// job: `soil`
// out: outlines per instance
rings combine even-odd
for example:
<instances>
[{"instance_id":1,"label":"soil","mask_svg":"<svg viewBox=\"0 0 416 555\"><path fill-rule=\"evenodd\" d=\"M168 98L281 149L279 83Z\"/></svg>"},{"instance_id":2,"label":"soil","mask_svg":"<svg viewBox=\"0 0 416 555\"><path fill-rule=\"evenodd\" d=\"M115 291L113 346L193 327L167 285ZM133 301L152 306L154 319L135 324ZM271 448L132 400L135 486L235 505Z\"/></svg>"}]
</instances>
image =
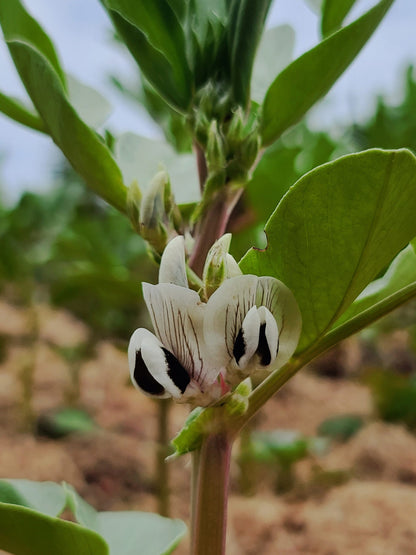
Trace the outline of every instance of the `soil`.
<instances>
[{"instance_id":1,"label":"soil","mask_svg":"<svg viewBox=\"0 0 416 555\"><path fill-rule=\"evenodd\" d=\"M314 437L321 422L336 415L352 414L361 416L365 424L348 442L333 442L321 451L295 464L293 486L284 494L276 495L276 469L253 466L249 489L243 485L236 446L233 458L227 548L227 555L315 554L320 555L416 555L416 437L402 426L384 423L376 419L369 390L359 379L359 370L367 356L358 338L352 338L309 369L303 370L265 406L255 423L257 430L285 429L296 430L308 437ZM86 500L100 510L119 510L126 509L157 511L155 472L156 403L134 390L128 380L126 354L108 342L99 343L93 358L82 363L79 405L87 410L99 427L95 433L73 435L57 440L42 437L25 430L20 373L25 364L34 360L33 409L36 418L64 406L71 383L68 367L52 345L68 346L78 344L86 335L85 328L66 313L55 311L46 306L38 306L39 336L34 349L28 338L28 316L26 312L2 301L0 305L0 334L6 337L4 359L0 365L0 477L61 481L71 483ZM171 515L189 521L190 457L186 456L169 462L171 497ZM187 414L186 406L175 406L171 408L170 428L171 436L179 430ZM391 348L381 356L393 356L406 347L406 337L400 332L390 338ZM188 553L188 537L174 553L181 555ZM242 495L243 488L250 490L251 495Z\"/></svg>"}]
</instances>

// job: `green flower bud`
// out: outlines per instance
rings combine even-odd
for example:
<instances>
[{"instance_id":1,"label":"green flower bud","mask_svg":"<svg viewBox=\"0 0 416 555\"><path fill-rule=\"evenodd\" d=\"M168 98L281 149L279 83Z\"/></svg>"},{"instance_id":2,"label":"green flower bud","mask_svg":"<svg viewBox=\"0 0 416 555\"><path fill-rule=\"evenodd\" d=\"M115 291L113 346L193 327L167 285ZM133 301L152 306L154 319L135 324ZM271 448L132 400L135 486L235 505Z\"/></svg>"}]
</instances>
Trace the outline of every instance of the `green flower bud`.
<instances>
[{"instance_id":1,"label":"green flower bud","mask_svg":"<svg viewBox=\"0 0 416 555\"><path fill-rule=\"evenodd\" d=\"M256 131L252 131L244 140L241 145L240 150L240 157L248 171L254 163L258 154L260 146L260 139L259 135Z\"/></svg>"},{"instance_id":2,"label":"green flower bud","mask_svg":"<svg viewBox=\"0 0 416 555\"><path fill-rule=\"evenodd\" d=\"M252 386L250 378L248 377L237 386L232 394L228 399L226 405L225 404L227 413L231 416L240 416L244 414L247 410L249 405L249 396L252 391Z\"/></svg>"},{"instance_id":3,"label":"green flower bud","mask_svg":"<svg viewBox=\"0 0 416 555\"><path fill-rule=\"evenodd\" d=\"M144 193L140 208L140 233L144 239L148 241L153 248L159 253L163 252L168 240L168 231L166 225L168 220L166 212L165 195L166 188L170 191L170 184L168 174L164 171L159 171L152 180L147 191Z\"/></svg>"},{"instance_id":4,"label":"green flower bud","mask_svg":"<svg viewBox=\"0 0 416 555\"><path fill-rule=\"evenodd\" d=\"M235 111L229 124L226 136L230 150L234 150L234 149L241 141L244 136L244 129L245 125L244 120L244 112L240 106Z\"/></svg>"},{"instance_id":5,"label":"green flower bud","mask_svg":"<svg viewBox=\"0 0 416 555\"><path fill-rule=\"evenodd\" d=\"M206 298L209 298L212 293L219 287L224 280L242 274L234 258L228 253L232 236L229 232L215 242L209 251L206 259L203 271L203 278L204 290Z\"/></svg>"},{"instance_id":6,"label":"green flower bud","mask_svg":"<svg viewBox=\"0 0 416 555\"><path fill-rule=\"evenodd\" d=\"M140 233L140 209L142 198L142 194L137 182L138 181L134 181L128 189L127 196L126 206L127 214L132 224L135 231Z\"/></svg>"},{"instance_id":7,"label":"green flower bud","mask_svg":"<svg viewBox=\"0 0 416 555\"><path fill-rule=\"evenodd\" d=\"M208 132L207 147L206 157L207 159L207 164L210 171L217 171L222 169L225 165L225 147L223 139L220 132L218 128L217 121L213 120L210 125Z\"/></svg>"}]
</instances>

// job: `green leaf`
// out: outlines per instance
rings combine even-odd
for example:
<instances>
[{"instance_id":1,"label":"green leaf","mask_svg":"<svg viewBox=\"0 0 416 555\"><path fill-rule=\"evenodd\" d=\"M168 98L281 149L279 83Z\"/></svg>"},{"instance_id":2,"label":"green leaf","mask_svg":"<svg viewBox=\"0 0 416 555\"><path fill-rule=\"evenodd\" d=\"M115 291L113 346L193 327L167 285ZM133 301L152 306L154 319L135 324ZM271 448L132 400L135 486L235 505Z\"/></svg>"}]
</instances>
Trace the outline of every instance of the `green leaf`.
<instances>
[{"instance_id":1,"label":"green leaf","mask_svg":"<svg viewBox=\"0 0 416 555\"><path fill-rule=\"evenodd\" d=\"M171 456L179 456L195 450L201 445L203 436L205 431L205 424L210 418L209 414L210 410L197 407L188 416L183 427L171 442L175 450L174 454Z\"/></svg>"},{"instance_id":2,"label":"green leaf","mask_svg":"<svg viewBox=\"0 0 416 555\"><path fill-rule=\"evenodd\" d=\"M52 66L61 80L63 87L65 87L65 76L61 66L52 41L35 19L34 20L25 9L20 0L7 0L0 3L0 21L6 41L19 40L27 41L31 44L44 56Z\"/></svg>"},{"instance_id":3,"label":"green leaf","mask_svg":"<svg viewBox=\"0 0 416 555\"><path fill-rule=\"evenodd\" d=\"M31 99L54 141L62 151L78 173L83 177L91 189L108 202L121 211L125 211L126 189L123 184L121 173L108 149L94 131L82 121L70 103L57 74L42 54L30 45L23 42L13 40L8 43L11 54L18 71Z\"/></svg>"},{"instance_id":4,"label":"green leaf","mask_svg":"<svg viewBox=\"0 0 416 555\"><path fill-rule=\"evenodd\" d=\"M67 74L68 90L68 94L71 103L81 119L88 125L93 128L101 126L107 119L111 113L112 109L111 105L103 95L93 88L88 86L81 82L73 76Z\"/></svg>"},{"instance_id":5,"label":"green leaf","mask_svg":"<svg viewBox=\"0 0 416 555\"><path fill-rule=\"evenodd\" d=\"M265 223L280 200L287 191L304 173L329 160L336 146L333 140L325 133L312 133L303 122L289 131L281 141L277 141L266 150L258 164L246 189L250 204L256 214L258 222Z\"/></svg>"},{"instance_id":6,"label":"green leaf","mask_svg":"<svg viewBox=\"0 0 416 555\"><path fill-rule=\"evenodd\" d=\"M252 444L253 454L256 459L261 461L268 462L279 461L281 464L290 465L301 459L305 458L308 452L308 441L299 431L293 430L273 430L269 431L256 432L252 434Z\"/></svg>"},{"instance_id":7,"label":"green leaf","mask_svg":"<svg viewBox=\"0 0 416 555\"><path fill-rule=\"evenodd\" d=\"M0 548L15 555L44 555L48 554L71 555L107 555L109 551L106 543L98 534L77 524L47 516L28 508L12 504L0 503Z\"/></svg>"},{"instance_id":8,"label":"green leaf","mask_svg":"<svg viewBox=\"0 0 416 555\"><path fill-rule=\"evenodd\" d=\"M66 494L61 485L51 482L39 482L17 479L8 479L6 480L0 480L0 502L5 503L18 505L33 509L49 516L57 516L64 510L66 503Z\"/></svg>"},{"instance_id":9,"label":"green leaf","mask_svg":"<svg viewBox=\"0 0 416 555\"><path fill-rule=\"evenodd\" d=\"M345 18L355 4L356 0L323 0L322 8L321 31L322 36L325 37L331 34L340 28Z\"/></svg>"},{"instance_id":10,"label":"green leaf","mask_svg":"<svg viewBox=\"0 0 416 555\"><path fill-rule=\"evenodd\" d=\"M243 272L273 276L281 280L294 294L302 314L303 328L298 350L302 351L325 333L369 283L379 274L416 234L416 159L408 150L384 151L374 149L362 153L349 155L319 167L302 177L285 195L265 227L269 245L262 251L251 249L240 262Z\"/></svg>"},{"instance_id":11,"label":"green leaf","mask_svg":"<svg viewBox=\"0 0 416 555\"><path fill-rule=\"evenodd\" d=\"M94 431L97 429L96 425L90 416L84 410L73 408L61 408L51 413L42 415L38 420L37 425L37 434L56 439L76 433L80 434Z\"/></svg>"},{"instance_id":12,"label":"green leaf","mask_svg":"<svg viewBox=\"0 0 416 555\"><path fill-rule=\"evenodd\" d=\"M175 12L166 0L155 0L151 2L132 0L102 0L121 36L146 77L161 95L178 108L186 111L191 100L192 85L190 72L187 62L184 30L181 25Z\"/></svg>"},{"instance_id":13,"label":"green leaf","mask_svg":"<svg viewBox=\"0 0 416 555\"><path fill-rule=\"evenodd\" d=\"M200 192L195 159L193 155L188 153L179 155L168 143L152 140L129 132L120 136L116 144L116 158L119 165L122 170L125 182L130 185L136 179L141 189L145 189L155 175L164 166L170 177L173 193L178 204L200 201Z\"/></svg>"},{"instance_id":14,"label":"green leaf","mask_svg":"<svg viewBox=\"0 0 416 555\"><path fill-rule=\"evenodd\" d=\"M42 121L36 113L34 113L18 99L6 95L0 92L0 111L13 120L35 130L45 133L47 132Z\"/></svg>"},{"instance_id":15,"label":"green leaf","mask_svg":"<svg viewBox=\"0 0 416 555\"><path fill-rule=\"evenodd\" d=\"M318 14L321 12L321 7L323 3L323 0L305 0L306 3L312 11Z\"/></svg>"},{"instance_id":16,"label":"green leaf","mask_svg":"<svg viewBox=\"0 0 416 555\"><path fill-rule=\"evenodd\" d=\"M378 4L354 22L335 33L301 56L278 75L268 90L263 105L263 113L261 125L263 144L267 145L276 140L282 133L286 129L298 121L316 101L326 94L334 83L356 56L375 30L394 0L381 0Z\"/></svg>"},{"instance_id":17,"label":"green leaf","mask_svg":"<svg viewBox=\"0 0 416 555\"><path fill-rule=\"evenodd\" d=\"M250 97L250 87L249 87L255 54L263 31L265 21L271 4L271 0L258 0L254 2L251 0L233 0L231 5L230 18L231 23L229 27L230 61L232 87L235 101L241 105L246 106Z\"/></svg>"},{"instance_id":18,"label":"green leaf","mask_svg":"<svg viewBox=\"0 0 416 555\"><path fill-rule=\"evenodd\" d=\"M162 555L171 553L176 547L186 532L186 526L181 520L165 518L155 514L135 511L105 512L97 512L77 494L73 488L67 486L69 503L78 522L87 527L101 534L109 544L111 555Z\"/></svg>"},{"instance_id":19,"label":"green leaf","mask_svg":"<svg viewBox=\"0 0 416 555\"><path fill-rule=\"evenodd\" d=\"M281 25L265 31L259 45L258 51L255 58L251 83L251 98L257 102L262 104L263 99L275 76L279 73L292 61L295 41L295 34L293 28L288 25Z\"/></svg>"},{"instance_id":20,"label":"green leaf","mask_svg":"<svg viewBox=\"0 0 416 555\"><path fill-rule=\"evenodd\" d=\"M384 275L380 278L370 283L353 303L334 324L334 329L376 305L380 308L381 304L387 304L393 296L400 298L401 295L405 301L409 299L409 289L413 290L416 296L416 257L415 248L410 244L397 255ZM416 246L416 240L412 243Z\"/></svg>"},{"instance_id":21,"label":"green leaf","mask_svg":"<svg viewBox=\"0 0 416 555\"><path fill-rule=\"evenodd\" d=\"M351 414L344 414L331 417L321 422L317 429L318 434L336 440L343 442L347 441L357 434L364 425L365 423L362 416Z\"/></svg>"}]
</instances>

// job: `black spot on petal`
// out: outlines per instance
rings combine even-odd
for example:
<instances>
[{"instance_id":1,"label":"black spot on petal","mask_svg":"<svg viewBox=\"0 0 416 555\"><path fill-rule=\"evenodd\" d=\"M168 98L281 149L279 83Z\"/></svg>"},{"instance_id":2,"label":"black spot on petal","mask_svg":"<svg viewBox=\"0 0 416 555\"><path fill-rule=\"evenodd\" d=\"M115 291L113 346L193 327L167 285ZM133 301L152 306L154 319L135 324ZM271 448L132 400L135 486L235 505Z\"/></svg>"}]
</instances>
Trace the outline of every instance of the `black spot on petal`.
<instances>
[{"instance_id":1,"label":"black spot on petal","mask_svg":"<svg viewBox=\"0 0 416 555\"><path fill-rule=\"evenodd\" d=\"M190 382L190 377L187 371L180 363L172 353L166 349L162 347L165 357L168 368L168 374L173 383L177 386L183 394L187 387Z\"/></svg>"},{"instance_id":2,"label":"black spot on petal","mask_svg":"<svg viewBox=\"0 0 416 555\"><path fill-rule=\"evenodd\" d=\"M234 343L233 351L233 355L238 365L240 358L245 355L246 349L246 344L244 338L243 331L241 328L238 334Z\"/></svg>"},{"instance_id":3,"label":"black spot on petal","mask_svg":"<svg viewBox=\"0 0 416 555\"><path fill-rule=\"evenodd\" d=\"M165 394L165 388L158 382L154 378L149 371L143 359L140 351L136 351L136 358L134 372L134 378L138 386L145 392L151 395L159 396Z\"/></svg>"},{"instance_id":4,"label":"black spot on petal","mask_svg":"<svg viewBox=\"0 0 416 555\"><path fill-rule=\"evenodd\" d=\"M266 322L260 325L258 346L256 352L256 353L260 358L260 364L263 366L268 366L271 362L271 354L269 346L267 340L265 332L266 326Z\"/></svg>"}]
</instances>

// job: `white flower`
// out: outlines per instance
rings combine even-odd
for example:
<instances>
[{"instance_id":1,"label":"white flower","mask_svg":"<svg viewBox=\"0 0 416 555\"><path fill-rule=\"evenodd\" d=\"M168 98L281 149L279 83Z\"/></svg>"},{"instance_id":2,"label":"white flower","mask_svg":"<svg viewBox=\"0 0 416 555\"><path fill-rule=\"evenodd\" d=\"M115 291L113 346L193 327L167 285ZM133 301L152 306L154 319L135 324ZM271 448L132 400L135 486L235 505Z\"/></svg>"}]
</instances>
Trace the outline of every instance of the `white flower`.
<instances>
[{"instance_id":1,"label":"white flower","mask_svg":"<svg viewBox=\"0 0 416 555\"><path fill-rule=\"evenodd\" d=\"M228 390L226 383L233 386L247 376L255 378L282 366L294 352L299 338L301 323L299 311L293 296L283 283L271 277L259 277L252 275L241 275L225 280L211 296L207 303L203 303L196 292L188 288L183 237L179 236L169 242L162 257L157 285L143 284L144 299L148 308L156 335L143 328L136 330L131 337L128 353L131 378L135 386L149 396L162 398L171 397L181 402L188 402L204 406L213 402Z\"/></svg>"}]
</instances>

